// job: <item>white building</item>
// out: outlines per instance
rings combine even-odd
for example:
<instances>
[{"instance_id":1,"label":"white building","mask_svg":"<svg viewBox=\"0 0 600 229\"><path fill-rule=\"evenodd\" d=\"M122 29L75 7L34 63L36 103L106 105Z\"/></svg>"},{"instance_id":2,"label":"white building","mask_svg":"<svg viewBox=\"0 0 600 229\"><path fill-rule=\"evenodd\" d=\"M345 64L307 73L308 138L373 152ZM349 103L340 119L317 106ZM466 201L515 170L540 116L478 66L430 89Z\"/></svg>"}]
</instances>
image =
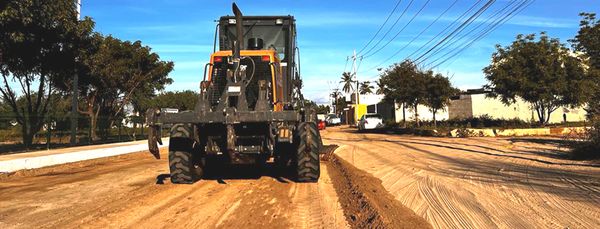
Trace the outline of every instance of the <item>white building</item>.
<instances>
[{"instance_id":1,"label":"white building","mask_svg":"<svg viewBox=\"0 0 600 229\"><path fill-rule=\"evenodd\" d=\"M499 99L487 98L485 93L468 93L460 95L458 99L452 100L448 108L449 119L479 117L485 115L487 115L493 118L504 119L512 119L517 118L525 121L538 120L537 114L530 104L518 98L516 102L508 106L502 103ZM585 121L587 112L584 109L580 108L571 109L567 107L560 107L553 112L550 117L549 123L559 123L563 122L563 114L566 114L566 120L570 122Z\"/></svg>"},{"instance_id":2,"label":"white building","mask_svg":"<svg viewBox=\"0 0 600 229\"><path fill-rule=\"evenodd\" d=\"M496 119L512 119L517 118L526 121L538 121L538 117L536 112L529 103L519 99L514 103L508 106L504 104L498 99L486 97L486 93L481 90L469 90L469 91L450 101L450 105L444 109L438 110L436 114L436 120L460 119L487 116ZM403 112L402 105L396 104L394 106L392 114L388 114L391 110L391 103L386 106L380 103L384 96L381 95L361 95L359 99L362 105L368 105L368 112L375 112L374 105L378 103L380 108L377 112L387 117L393 115L390 119L399 122L403 122ZM552 113L550 118L549 123L559 123L563 122L563 114L566 114L566 120L569 122L585 121L587 112L582 108L571 109L567 107L560 107ZM417 108L419 120L426 121L433 121L433 114L428 106L420 105ZM415 121L415 113L413 107L407 107L405 110L406 121Z\"/></svg>"}]
</instances>

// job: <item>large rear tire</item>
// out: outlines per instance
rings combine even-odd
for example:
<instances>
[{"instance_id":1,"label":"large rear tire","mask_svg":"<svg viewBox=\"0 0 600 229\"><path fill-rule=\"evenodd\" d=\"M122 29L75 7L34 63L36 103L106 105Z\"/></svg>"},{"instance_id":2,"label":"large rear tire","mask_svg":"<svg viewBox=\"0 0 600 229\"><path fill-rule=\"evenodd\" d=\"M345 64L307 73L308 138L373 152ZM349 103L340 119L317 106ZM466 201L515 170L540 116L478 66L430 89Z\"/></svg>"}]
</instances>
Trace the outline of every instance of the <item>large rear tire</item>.
<instances>
[{"instance_id":1,"label":"large rear tire","mask_svg":"<svg viewBox=\"0 0 600 229\"><path fill-rule=\"evenodd\" d=\"M204 170L200 152L195 152L195 142L193 138L193 132L192 127L188 124L175 124L171 129L170 135L169 152L169 165L171 182L175 184L189 184L193 183L202 177Z\"/></svg>"},{"instance_id":2,"label":"large rear tire","mask_svg":"<svg viewBox=\"0 0 600 229\"><path fill-rule=\"evenodd\" d=\"M297 133L298 135L297 158L296 177L298 182L317 182L320 175L320 165L319 152L321 141L318 129L314 122L302 122L298 127Z\"/></svg>"}]
</instances>

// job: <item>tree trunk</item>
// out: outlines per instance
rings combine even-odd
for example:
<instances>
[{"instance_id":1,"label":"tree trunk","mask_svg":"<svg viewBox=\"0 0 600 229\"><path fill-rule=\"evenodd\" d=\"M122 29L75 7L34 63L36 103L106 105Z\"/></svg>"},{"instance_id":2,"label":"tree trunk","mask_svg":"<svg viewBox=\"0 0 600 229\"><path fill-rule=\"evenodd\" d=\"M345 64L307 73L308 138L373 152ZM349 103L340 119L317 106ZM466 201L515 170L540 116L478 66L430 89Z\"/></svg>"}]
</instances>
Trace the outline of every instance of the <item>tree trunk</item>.
<instances>
[{"instance_id":1,"label":"tree trunk","mask_svg":"<svg viewBox=\"0 0 600 229\"><path fill-rule=\"evenodd\" d=\"M535 103L534 108L536 111L538 118L538 122L540 125L544 125L545 123L545 116L544 118L545 111L543 107L544 106L538 105L540 104L536 104Z\"/></svg>"},{"instance_id":2,"label":"tree trunk","mask_svg":"<svg viewBox=\"0 0 600 229\"><path fill-rule=\"evenodd\" d=\"M403 114L403 124L404 128L408 127L406 125L406 104L404 103L402 104Z\"/></svg>"},{"instance_id":3,"label":"tree trunk","mask_svg":"<svg viewBox=\"0 0 600 229\"><path fill-rule=\"evenodd\" d=\"M419 119L418 114L418 104L415 104L414 109L415 114L414 115L417 127L420 127Z\"/></svg>"},{"instance_id":4,"label":"tree trunk","mask_svg":"<svg viewBox=\"0 0 600 229\"><path fill-rule=\"evenodd\" d=\"M93 110L92 112L89 116L90 120L90 132L92 141L96 141L99 140L96 130L97 126L97 121L98 115L94 114Z\"/></svg>"},{"instance_id":5,"label":"tree trunk","mask_svg":"<svg viewBox=\"0 0 600 229\"><path fill-rule=\"evenodd\" d=\"M30 148L33 142L33 132L32 132L30 127L30 123L23 123L22 126L22 137L23 145L28 149Z\"/></svg>"},{"instance_id":6,"label":"tree trunk","mask_svg":"<svg viewBox=\"0 0 600 229\"><path fill-rule=\"evenodd\" d=\"M133 132L132 137L134 142L135 141L137 140L137 135L136 137L137 131L137 122L133 122Z\"/></svg>"},{"instance_id":7,"label":"tree trunk","mask_svg":"<svg viewBox=\"0 0 600 229\"><path fill-rule=\"evenodd\" d=\"M432 112L433 114L434 128L437 128L437 124L436 117L437 110L435 110Z\"/></svg>"}]
</instances>

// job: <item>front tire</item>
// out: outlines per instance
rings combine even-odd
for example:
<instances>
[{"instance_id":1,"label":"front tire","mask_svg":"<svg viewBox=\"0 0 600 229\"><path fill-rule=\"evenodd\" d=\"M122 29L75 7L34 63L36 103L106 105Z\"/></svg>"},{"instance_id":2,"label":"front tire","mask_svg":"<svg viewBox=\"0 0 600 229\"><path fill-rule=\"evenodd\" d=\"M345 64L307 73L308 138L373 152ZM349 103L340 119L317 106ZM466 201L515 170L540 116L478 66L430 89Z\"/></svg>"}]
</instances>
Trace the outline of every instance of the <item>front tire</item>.
<instances>
[{"instance_id":1,"label":"front tire","mask_svg":"<svg viewBox=\"0 0 600 229\"><path fill-rule=\"evenodd\" d=\"M192 127L187 124L175 124L171 129L169 147L169 163L171 182L175 184L192 184L203 176L204 170L201 155L195 154L194 145L195 142L192 135L193 134Z\"/></svg>"},{"instance_id":2,"label":"front tire","mask_svg":"<svg viewBox=\"0 0 600 229\"><path fill-rule=\"evenodd\" d=\"M321 141L318 129L315 123L311 122L302 122L298 127L297 133L298 138L296 168L296 177L298 182L317 182L320 175L320 164L319 153Z\"/></svg>"}]
</instances>

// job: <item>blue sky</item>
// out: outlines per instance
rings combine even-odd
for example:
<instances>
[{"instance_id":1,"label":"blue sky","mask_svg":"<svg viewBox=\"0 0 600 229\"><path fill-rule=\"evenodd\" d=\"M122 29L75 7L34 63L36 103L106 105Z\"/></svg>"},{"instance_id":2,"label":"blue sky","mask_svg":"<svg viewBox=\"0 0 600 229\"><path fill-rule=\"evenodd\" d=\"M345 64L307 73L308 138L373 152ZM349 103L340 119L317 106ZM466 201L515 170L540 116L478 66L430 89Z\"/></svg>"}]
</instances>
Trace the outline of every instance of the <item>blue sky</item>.
<instances>
[{"instance_id":1,"label":"blue sky","mask_svg":"<svg viewBox=\"0 0 600 229\"><path fill-rule=\"evenodd\" d=\"M166 89L171 91L184 90L198 90L204 66L212 49L215 21L222 15L231 15L231 1L165 0L106 0L98 1L82 0L82 15L92 17L96 22L96 30L104 34L110 34L121 39L138 40L151 47L165 60L172 60L175 64L175 70L169 75L176 81ZM346 58L355 49L360 50L373 36L396 4L397 0L361 1L338 0L334 1L279 1L248 0L236 1L245 15L294 15L297 21L299 46L301 51L302 70L305 96L320 103L326 103L329 89L338 87L339 79L346 65ZM496 44L508 45L520 33L526 34L547 31L550 36L559 38L564 44L577 33L579 21L578 12L600 12L600 2L596 0L537 0L504 24L450 60L433 69L450 76L453 84L461 89L476 88L486 83L481 69L488 65ZM437 0L402 0L395 12L377 37L365 51L380 40L382 41L372 51L381 50L363 59L358 74L359 80L374 80L379 77L376 66L400 50L397 56L381 65L385 67L402 60L446 28L452 28L452 22L478 1L472 0L447 0L443 1ZM513 1L498 0L477 20L463 31L466 32L480 24L482 29L491 23L485 20ZM451 5L450 9L410 44L413 39ZM408 9L384 39L380 39L406 8ZM443 51L424 62L426 64L444 55ZM415 14L414 21L407 23ZM478 8L486 1L480 1ZM390 39L397 34L396 39Z\"/></svg>"}]
</instances>

